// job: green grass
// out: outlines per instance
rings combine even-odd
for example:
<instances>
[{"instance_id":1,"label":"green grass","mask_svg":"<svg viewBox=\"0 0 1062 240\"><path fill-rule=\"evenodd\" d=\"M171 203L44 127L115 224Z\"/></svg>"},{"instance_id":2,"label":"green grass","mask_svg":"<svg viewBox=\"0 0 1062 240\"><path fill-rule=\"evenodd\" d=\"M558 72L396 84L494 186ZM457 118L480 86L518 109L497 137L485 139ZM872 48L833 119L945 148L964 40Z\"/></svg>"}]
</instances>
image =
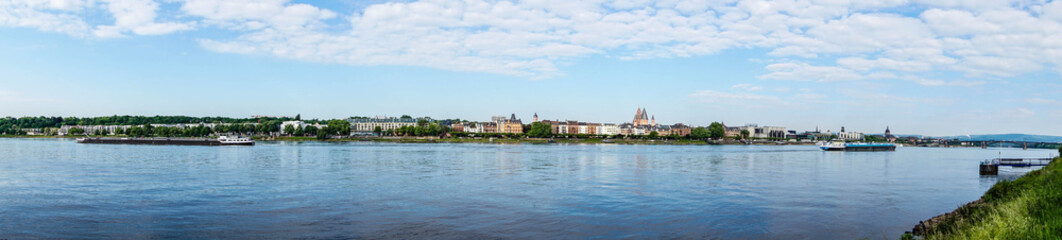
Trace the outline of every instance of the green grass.
<instances>
[{"instance_id":1,"label":"green grass","mask_svg":"<svg viewBox=\"0 0 1062 240\"><path fill-rule=\"evenodd\" d=\"M1033 171L1014 181L1001 181L986 192L982 199L984 203L961 207L956 212L957 216L947 218L939 224L928 230L925 239L1062 239L1062 161L1057 158L1054 162L1039 170Z\"/></svg>"}]
</instances>

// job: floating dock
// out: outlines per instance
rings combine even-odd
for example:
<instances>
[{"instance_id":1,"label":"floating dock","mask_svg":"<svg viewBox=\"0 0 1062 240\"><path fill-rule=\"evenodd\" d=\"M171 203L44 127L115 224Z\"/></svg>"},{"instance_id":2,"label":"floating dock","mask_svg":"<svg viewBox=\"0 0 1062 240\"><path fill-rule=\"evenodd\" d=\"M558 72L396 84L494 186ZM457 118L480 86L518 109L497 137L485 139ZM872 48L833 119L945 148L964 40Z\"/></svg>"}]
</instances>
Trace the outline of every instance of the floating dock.
<instances>
[{"instance_id":1,"label":"floating dock","mask_svg":"<svg viewBox=\"0 0 1062 240\"><path fill-rule=\"evenodd\" d=\"M81 138L77 139L77 143L94 144L129 144L152 145L188 145L211 146L234 145L254 145L254 141L249 139L237 141L235 140L198 138L102 138L96 137L98 138Z\"/></svg>"},{"instance_id":2,"label":"floating dock","mask_svg":"<svg viewBox=\"0 0 1062 240\"><path fill-rule=\"evenodd\" d=\"M1000 166L1020 167L1043 166L1049 165L1054 158L997 158L988 160L980 162L979 171L981 175L997 175Z\"/></svg>"}]
</instances>

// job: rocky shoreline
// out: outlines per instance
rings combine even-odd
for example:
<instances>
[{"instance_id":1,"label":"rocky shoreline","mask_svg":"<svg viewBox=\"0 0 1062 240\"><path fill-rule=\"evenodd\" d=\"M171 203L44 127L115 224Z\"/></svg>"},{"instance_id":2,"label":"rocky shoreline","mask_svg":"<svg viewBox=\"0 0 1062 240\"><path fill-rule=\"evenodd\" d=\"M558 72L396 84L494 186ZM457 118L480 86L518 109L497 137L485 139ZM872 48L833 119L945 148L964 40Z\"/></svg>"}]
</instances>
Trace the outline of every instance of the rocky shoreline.
<instances>
[{"instance_id":1,"label":"rocky shoreline","mask_svg":"<svg viewBox=\"0 0 1062 240\"><path fill-rule=\"evenodd\" d=\"M967 216L972 210L981 208L985 206L983 196L982 198L968 203L953 211L936 216L923 221L920 221L909 233L919 236L924 236L928 233L941 231L943 229L938 229L943 223L959 221Z\"/></svg>"}]
</instances>

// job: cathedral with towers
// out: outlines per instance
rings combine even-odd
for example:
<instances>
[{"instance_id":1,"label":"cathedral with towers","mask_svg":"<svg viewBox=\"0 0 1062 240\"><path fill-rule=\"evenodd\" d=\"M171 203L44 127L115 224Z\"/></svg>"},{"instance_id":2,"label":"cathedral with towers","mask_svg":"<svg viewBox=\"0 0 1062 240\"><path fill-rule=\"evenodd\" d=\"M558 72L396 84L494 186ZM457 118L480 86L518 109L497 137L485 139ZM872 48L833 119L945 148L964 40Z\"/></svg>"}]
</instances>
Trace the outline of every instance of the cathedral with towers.
<instances>
[{"instance_id":1,"label":"cathedral with towers","mask_svg":"<svg viewBox=\"0 0 1062 240\"><path fill-rule=\"evenodd\" d=\"M656 125L655 122L655 116L649 117L645 109L640 107L640 109L639 107L632 123L635 127L651 127Z\"/></svg>"}]
</instances>

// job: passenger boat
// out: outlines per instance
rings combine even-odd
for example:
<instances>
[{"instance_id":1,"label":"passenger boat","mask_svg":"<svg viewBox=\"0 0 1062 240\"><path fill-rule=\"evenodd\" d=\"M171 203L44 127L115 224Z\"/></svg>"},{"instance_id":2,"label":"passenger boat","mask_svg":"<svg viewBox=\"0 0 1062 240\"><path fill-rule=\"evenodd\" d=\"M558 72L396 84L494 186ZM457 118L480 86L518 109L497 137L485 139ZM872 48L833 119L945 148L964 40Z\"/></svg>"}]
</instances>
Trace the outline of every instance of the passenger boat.
<instances>
[{"instance_id":1,"label":"passenger boat","mask_svg":"<svg viewBox=\"0 0 1062 240\"><path fill-rule=\"evenodd\" d=\"M819 142L817 145L821 150L826 151L895 151L897 145L889 143L847 143L841 140L835 140L828 142Z\"/></svg>"},{"instance_id":2,"label":"passenger boat","mask_svg":"<svg viewBox=\"0 0 1062 240\"><path fill-rule=\"evenodd\" d=\"M248 137L236 136L220 136L217 140L219 141L221 145L254 145L254 140Z\"/></svg>"}]
</instances>

